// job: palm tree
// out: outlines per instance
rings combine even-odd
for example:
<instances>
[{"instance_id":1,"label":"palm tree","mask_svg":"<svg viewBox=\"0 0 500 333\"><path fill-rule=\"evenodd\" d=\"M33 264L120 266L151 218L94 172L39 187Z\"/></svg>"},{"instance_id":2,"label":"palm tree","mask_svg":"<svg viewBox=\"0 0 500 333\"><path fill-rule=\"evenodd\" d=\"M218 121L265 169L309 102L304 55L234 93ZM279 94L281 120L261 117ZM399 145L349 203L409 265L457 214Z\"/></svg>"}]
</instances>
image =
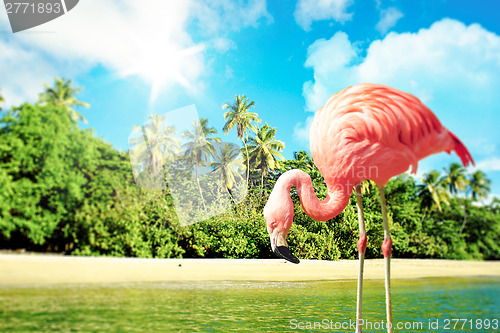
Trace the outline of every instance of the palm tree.
<instances>
[{"instance_id":1,"label":"palm tree","mask_svg":"<svg viewBox=\"0 0 500 333\"><path fill-rule=\"evenodd\" d=\"M469 183L466 177L465 169L460 163L455 162L450 165L448 169L444 168L445 174L443 178L443 182L448 188L450 194L455 195L459 192L465 191Z\"/></svg>"},{"instance_id":2,"label":"palm tree","mask_svg":"<svg viewBox=\"0 0 500 333\"><path fill-rule=\"evenodd\" d=\"M231 105L225 103L222 107L223 109L228 111L224 113L224 118L226 122L223 128L224 134L236 126L238 138L243 142L246 154L244 156L249 156L246 142L248 139L248 131L249 129L256 133L256 129L253 122L259 123L262 121L258 117L258 113L249 112L250 108L255 106L255 102L250 100L244 95L236 95L235 102ZM249 158L246 159L247 175L247 187L248 185L250 167L249 166Z\"/></svg>"},{"instance_id":3,"label":"palm tree","mask_svg":"<svg viewBox=\"0 0 500 333\"><path fill-rule=\"evenodd\" d=\"M67 80L56 77L55 79L54 86L50 87L48 84L44 83L45 89L43 93L39 94L39 101L41 104L52 103L60 105L64 105L67 109L70 116L75 122L81 120L85 123L87 123L86 119L79 112L75 111L72 107L77 106L81 106L87 108L90 106L89 104L78 100L76 96L83 87L76 88L71 86L71 80Z\"/></svg>"},{"instance_id":4,"label":"palm tree","mask_svg":"<svg viewBox=\"0 0 500 333\"><path fill-rule=\"evenodd\" d=\"M491 182L482 171L478 170L471 174L468 180L468 189L470 192L472 201L476 201L478 199L483 199L487 197L490 191L490 186ZM462 225L460 229L459 233L462 234L466 224L466 203L468 202L464 199L464 217Z\"/></svg>"},{"instance_id":5,"label":"palm tree","mask_svg":"<svg viewBox=\"0 0 500 333\"><path fill-rule=\"evenodd\" d=\"M193 121L193 131L185 130L181 135L189 140L189 141L183 145L185 153L184 154L192 160L195 165L195 174L200 195L204 206L205 206L204 199L199 180L199 167L207 165L214 150L214 143L222 141L217 137L213 137L211 136L217 134L217 130L213 127L208 127L208 120L202 117L198 122L195 118Z\"/></svg>"},{"instance_id":6,"label":"palm tree","mask_svg":"<svg viewBox=\"0 0 500 333\"><path fill-rule=\"evenodd\" d=\"M471 198L474 201L483 199L487 197L490 192L490 188L491 182L489 178L487 178L485 173L479 170L478 170L470 175L469 180L469 186L468 188L470 192Z\"/></svg>"},{"instance_id":7,"label":"palm tree","mask_svg":"<svg viewBox=\"0 0 500 333\"><path fill-rule=\"evenodd\" d=\"M447 191L443 188L443 183L438 172L436 170L432 170L432 171L424 175L423 179L421 179L421 184L417 184L417 195L420 199L420 207L423 212L422 221L426 214L432 212L436 210L442 211L442 203L449 204L448 195Z\"/></svg>"},{"instance_id":8,"label":"palm tree","mask_svg":"<svg viewBox=\"0 0 500 333\"><path fill-rule=\"evenodd\" d=\"M448 169L444 168L445 174L442 179L444 184L448 186L448 190L452 195L456 195L459 192L465 191L468 185L469 185L469 181L466 177L465 170L462 165L456 162L450 164ZM467 216L467 201L465 198L463 201L463 221L460 232L461 234L466 224Z\"/></svg>"},{"instance_id":9,"label":"palm tree","mask_svg":"<svg viewBox=\"0 0 500 333\"><path fill-rule=\"evenodd\" d=\"M284 172L291 169L299 169L304 171L310 175L313 181L313 184L318 181L323 185L323 177L311 157L307 152L303 151L294 152L294 160L287 162L292 162L292 167L289 169L283 169L282 171Z\"/></svg>"},{"instance_id":10,"label":"palm tree","mask_svg":"<svg viewBox=\"0 0 500 333\"><path fill-rule=\"evenodd\" d=\"M214 162L211 163L215 176L222 180L223 183L226 190L230 196L234 205L235 202L232 190L238 182L244 179L238 170L243 169L244 167L243 161L240 157L240 149L236 145L228 143L222 143L224 144L217 145L217 147L213 152Z\"/></svg>"},{"instance_id":11,"label":"palm tree","mask_svg":"<svg viewBox=\"0 0 500 333\"><path fill-rule=\"evenodd\" d=\"M500 214L500 199L498 197L494 197L492 201L489 206L490 211L494 214Z\"/></svg>"},{"instance_id":12,"label":"palm tree","mask_svg":"<svg viewBox=\"0 0 500 333\"><path fill-rule=\"evenodd\" d=\"M4 103L4 99L2 95L0 93L0 103L1 104L2 103ZM0 109L0 112L2 110L2 106L0 105Z\"/></svg>"},{"instance_id":13,"label":"palm tree","mask_svg":"<svg viewBox=\"0 0 500 333\"><path fill-rule=\"evenodd\" d=\"M263 189L263 181L264 177L267 173L268 169L274 170L276 163L276 157L284 161L284 157L279 153L284 149L285 145L282 141L275 139L276 128L272 128L266 122L262 127L258 127L256 136L250 139L250 146L249 144L250 151L249 156L253 163L255 163L256 167L260 168L261 174L261 196Z\"/></svg>"},{"instance_id":14,"label":"palm tree","mask_svg":"<svg viewBox=\"0 0 500 333\"><path fill-rule=\"evenodd\" d=\"M296 168L300 169L308 173L315 169L316 167L311 157L307 152L303 151L298 151L300 152L294 152L294 160L297 164L296 163L297 167Z\"/></svg>"},{"instance_id":15,"label":"palm tree","mask_svg":"<svg viewBox=\"0 0 500 333\"><path fill-rule=\"evenodd\" d=\"M157 177L165 170L163 168L166 161L172 160L173 156L177 153L179 145L179 141L175 136L176 131L175 127L167 124L165 118L155 114L150 116L151 123L144 126L136 126L134 129L135 132L141 132L140 136L130 139L128 144L131 146L130 155L132 160L137 162L138 168L142 170L144 176L148 180L154 180L145 184L146 188L155 188L160 189L163 185L163 176L160 178Z\"/></svg>"}]
</instances>

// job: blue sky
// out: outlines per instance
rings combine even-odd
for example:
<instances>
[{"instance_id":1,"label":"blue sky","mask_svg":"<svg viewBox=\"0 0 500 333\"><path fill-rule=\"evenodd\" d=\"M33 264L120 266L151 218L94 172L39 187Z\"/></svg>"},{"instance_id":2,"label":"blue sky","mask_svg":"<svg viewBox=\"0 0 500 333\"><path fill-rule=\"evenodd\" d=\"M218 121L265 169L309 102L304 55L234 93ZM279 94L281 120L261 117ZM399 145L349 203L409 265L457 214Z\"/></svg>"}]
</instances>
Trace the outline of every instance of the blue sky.
<instances>
[{"instance_id":1,"label":"blue sky","mask_svg":"<svg viewBox=\"0 0 500 333\"><path fill-rule=\"evenodd\" d=\"M486 172L493 182L493 193L500 197L500 102L497 95L500 90L500 25L497 15L499 7L498 1L434 0L430 1L366 0L228 1L84 0L64 16L28 31L12 34L5 11L0 9L0 87L8 105L17 104L26 100L35 101L43 82L52 83L54 76L71 78L76 85L85 87L79 98L91 104L92 108L81 110L96 134L120 149L127 149L127 140L133 126L143 124L151 113L160 113L195 104L200 117L208 118L211 125L221 131L224 122L221 104L233 102L235 94L244 94L256 102L255 112L277 130L277 138L285 142L284 156L291 159L294 151L308 150L308 126L317 108L321 107L332 94L350 85L362 82L373 82L391 85L414 94L427 104L447 127L461 138L471 151L479 168ZM435 168L440 170L459 158L442 154L420 161L419 174ZM227 141L237 141L233 133L226 137Z\"/></svg>"}]
</instances>

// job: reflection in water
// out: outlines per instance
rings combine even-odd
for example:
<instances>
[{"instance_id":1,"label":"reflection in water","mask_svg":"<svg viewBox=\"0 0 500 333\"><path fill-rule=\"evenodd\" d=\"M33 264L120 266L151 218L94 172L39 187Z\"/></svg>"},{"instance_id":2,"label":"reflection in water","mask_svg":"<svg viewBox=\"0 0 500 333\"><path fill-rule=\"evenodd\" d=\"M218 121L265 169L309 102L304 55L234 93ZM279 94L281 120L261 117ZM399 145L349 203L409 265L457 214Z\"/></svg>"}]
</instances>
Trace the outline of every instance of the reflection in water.
<instances>
[{"instance_id":1,"label":"reflection in water","mask_svg":"<svg viewBox=\"0 0 500 333\"><path fill-rule=\"evenodd\" d=\"M0 300L2 304L0 322L0 332L222 332L232 331L257 332L346 332L342 329L325 329L308 330L292 329L294 325L318 322L347 322L355 319L355 281L329 281L325 282L195 282L119 284L115 285L0 288ZM498 317L500 306L500 279L424 279L420 280L393 280L394 322L423 322L423 330L398 330L398 332L450 332L442 329L444 318L482 319ZM364 318L373 323L385 321L385 305L383 281L366 281L364 297ZM440 329L430 331L427 327L430 320L441 320ZM384 332L374 329L363 332ZM482 331L465 329L463 331Z\"/></svg>"}]
</instances>

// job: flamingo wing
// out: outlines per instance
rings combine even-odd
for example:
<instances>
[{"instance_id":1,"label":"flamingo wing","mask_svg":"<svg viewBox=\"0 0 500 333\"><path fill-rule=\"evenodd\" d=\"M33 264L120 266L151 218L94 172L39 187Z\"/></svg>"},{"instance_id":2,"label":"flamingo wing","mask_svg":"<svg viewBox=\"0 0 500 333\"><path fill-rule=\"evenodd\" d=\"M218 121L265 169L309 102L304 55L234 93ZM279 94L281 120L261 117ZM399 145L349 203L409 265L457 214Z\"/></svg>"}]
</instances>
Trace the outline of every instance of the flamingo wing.
<instances>
[{"instance_id":1,"label":"flamingo wing","mask_svg":"<svg viewBox=\"0 0 500 333\"><path fill-rule=\"evenodd\" d=\"M419 160L434 153L455 151L465 166L473 162L471 155L461 141L452 133L444 127L434 113L415 96L387 86L365 83L350 87L332 96L323 108L318 111L311 127L311 152L316 163L328 182L328 174L337 177L340 173L355 182L370 178L382 186L392 177L406 171L411 165L412 173L416 172ZM369 168L377 168L368 173Z\"/></svg>"}]
</instances>

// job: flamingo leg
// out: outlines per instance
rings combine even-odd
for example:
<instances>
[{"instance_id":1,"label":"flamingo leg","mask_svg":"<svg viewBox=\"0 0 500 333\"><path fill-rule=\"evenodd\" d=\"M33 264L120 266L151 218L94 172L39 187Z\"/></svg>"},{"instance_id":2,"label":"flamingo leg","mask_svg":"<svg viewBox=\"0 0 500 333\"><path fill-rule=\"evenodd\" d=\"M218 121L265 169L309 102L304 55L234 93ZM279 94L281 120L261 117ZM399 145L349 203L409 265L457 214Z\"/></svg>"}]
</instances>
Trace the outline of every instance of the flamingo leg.
<instances>
[{"instance_id":1,"label":"flamingo leg","mask_svg":"<svg viewBox=\"0 0 500 333\"><path fill-rule=\"evenodd\" d=\"M362 291L363 283L364 261L367 240L365 226L363 207L361 188L360 184L355 185L355 192L357 203L358 216L360 236L357 244L358 248L359 260L358 281L357 288L357 301L356 324L356 333L362 333Z\"/></svg>"},{"instance_id":2,"label":"flamingo leg","mask_svg":"<svg viewBox=\"0 0 500 333\"><path fill-rule=\"evenodd\" d=\"M392 242L389 230L386 205L385 192L383 187L379 187L381 206L382 215L383 219L384 235L384 239L382 247L382 251L384 255L385 267L385 279L386 301L387 327L388 333L393 333L392 320L391 295L390 284L390 267L392 247Z\"/></svg>"}]
</instances>

